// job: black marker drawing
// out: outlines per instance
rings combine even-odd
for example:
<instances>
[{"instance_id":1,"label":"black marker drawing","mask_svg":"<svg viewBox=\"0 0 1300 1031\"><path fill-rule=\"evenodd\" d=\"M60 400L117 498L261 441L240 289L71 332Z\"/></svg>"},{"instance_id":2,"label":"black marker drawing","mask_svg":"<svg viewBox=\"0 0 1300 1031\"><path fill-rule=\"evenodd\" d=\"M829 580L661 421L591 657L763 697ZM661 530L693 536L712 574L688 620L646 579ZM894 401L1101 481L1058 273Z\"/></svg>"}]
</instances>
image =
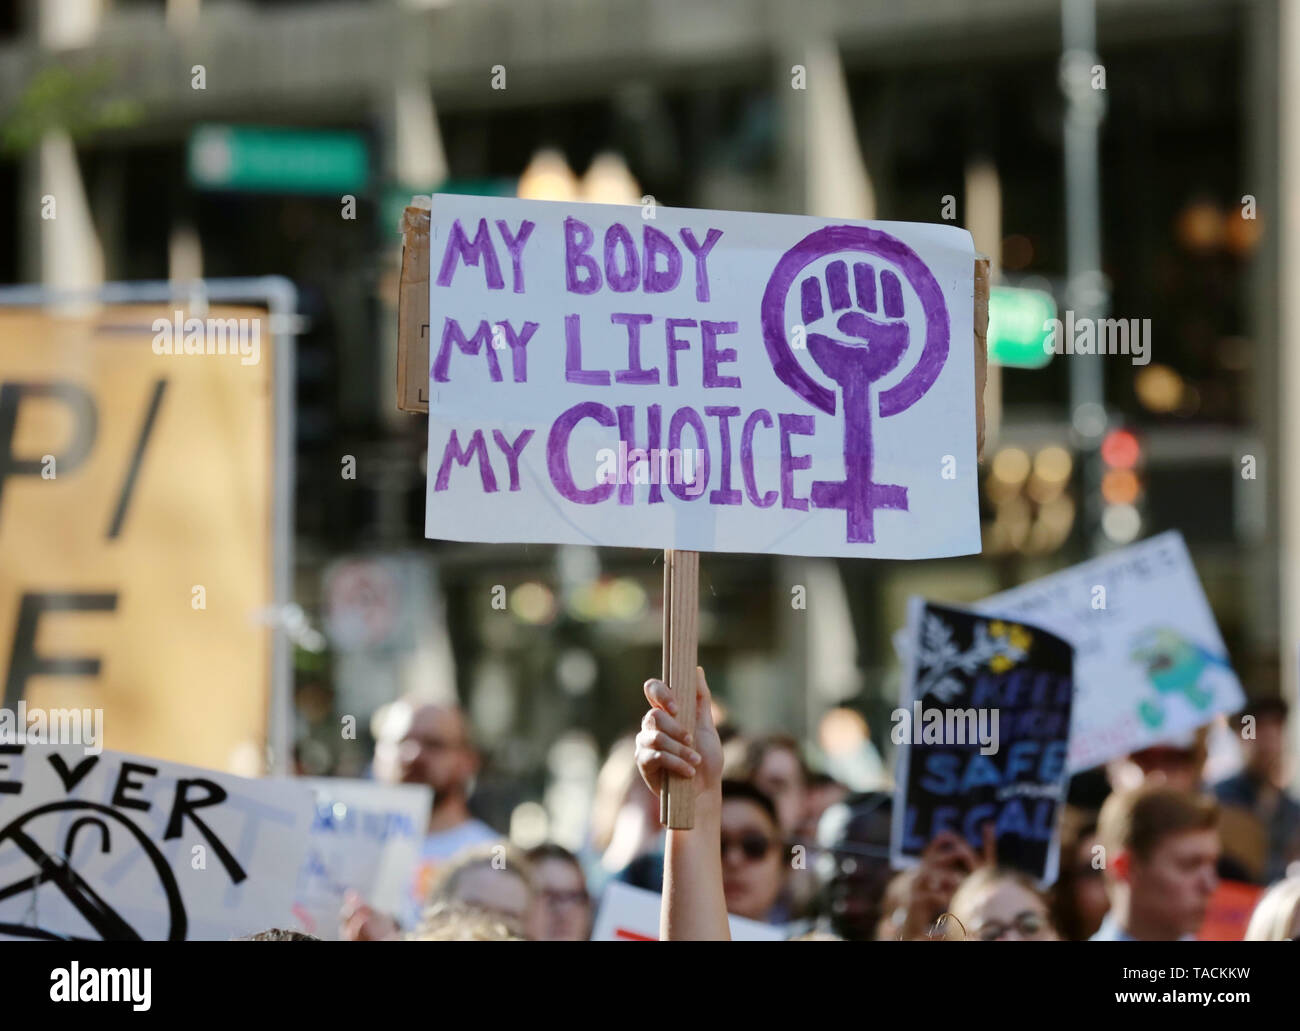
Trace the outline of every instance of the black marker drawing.
<instances>
[{"instance_id":1,"label":"black marker drawing","mask_svg":"<svg viewBox=\"0 0 1300 1031\"><path fill-rule=\"evenodd\" d=\"M97 830L100 854L112 852L115 842L123 849L132 848L132 838L149 860L157 876L160 889L167 902L169 925L166 941L180 941L186 938L187 918L178 883L161 851L130 819L109 806L87 801L69 800L43 805L20 816L0 830L0 857L11 845L25 854L38 871L0 888L0 902L30 892L29 915L38 913L38 890L47 883L57 889L97 933L98 938L62 935L33 924L0 921L0 936L6 935L53 940L142 940L147 936L131 926L72 866L71 857L79 835ZM48 815L53 821L70 812L90 813L74 821L67 832L61 854L51 855L36 840L53 838L50 833L29 833L29 824ZM118 823L130 836L112 835L107 817Z\"/></svg>"}]
</instances>

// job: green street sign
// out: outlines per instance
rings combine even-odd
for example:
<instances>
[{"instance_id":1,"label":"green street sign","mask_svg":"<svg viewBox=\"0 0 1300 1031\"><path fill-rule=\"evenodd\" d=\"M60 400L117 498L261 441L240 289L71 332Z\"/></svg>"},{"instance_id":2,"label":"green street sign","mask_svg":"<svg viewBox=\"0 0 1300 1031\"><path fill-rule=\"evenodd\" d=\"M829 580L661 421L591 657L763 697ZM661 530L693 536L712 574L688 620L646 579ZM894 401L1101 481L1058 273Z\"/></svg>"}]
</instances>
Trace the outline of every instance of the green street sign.
<instances>
[{"instance_id":1,"label":"green street sign","mask_svg":"<svg viewBox=\"0 0 1300 1031\"><path fill-rule=\"evenodd\" d=\"M365 138L358 132L292 129L248 126L205 125L195 128L188 145L188 173L191 184L201 189L272 193L333 194L355 193L365 188L369 177L369 158Z\"/></svg>"},{"instance_id":2,"label":"green street sign","mask_svg":"<svg viewBox=\"0 0 1300 1031\"><path fill-rule=\"evenodd\" d=\"M1040 290L997 286L990 289L987 349L989 361L1000 365L1022 368L1042 368L1052 360L1052 351L1044 344L1052 338L1051 327L1044 324L1056 318L1056 304L1051 294Z\"/></svg>"}]
</instances>

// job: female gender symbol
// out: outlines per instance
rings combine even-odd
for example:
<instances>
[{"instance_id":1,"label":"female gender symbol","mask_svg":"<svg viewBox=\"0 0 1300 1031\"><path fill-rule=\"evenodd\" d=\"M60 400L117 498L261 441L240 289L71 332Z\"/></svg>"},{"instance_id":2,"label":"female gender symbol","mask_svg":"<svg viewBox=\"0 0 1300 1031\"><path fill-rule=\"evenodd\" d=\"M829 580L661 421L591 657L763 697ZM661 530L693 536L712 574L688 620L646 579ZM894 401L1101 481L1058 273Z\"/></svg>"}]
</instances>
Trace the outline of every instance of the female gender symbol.
<instances>
[{"instance_id":1,"label":"female gender symbol","mask_svg":"<svg viewBox=\"0 0 1300 1031\"><path fill-rule=\"evenodd\" d=\"M872 482L871 386L897 367L907 348L910 330L904 316L901 282L893 270L881 270L879 293L876 288L876 270L861 260L852 267L857 306L850 300L848 266L841 260L826 267L826 292L832 314L837 314L836 335L810 331L825 315L821 282L811 275L801 281L801 309L810 357L844 394L844 481L814 481L811 496L814 507L845 509L848 543L875 542L873 512L878 509L908 510L906 487ZM879 394L880 416L887 417L907 410L931 388L946 362L949 343L949 320L941 288L921 258L903 242L879 230L849 225L823 228L805 237L782 257L769 280L761 304L761 323L765 346L778 378L808 402L832 416L837 408L835 391L818 383L798 362L787 340L784 324L786 298L797 277L812 263L839 252L857 252L876 257L901 270L920 300L925 314L925 340L917 363L898 384Z\"/></svg>"}]
</instances>

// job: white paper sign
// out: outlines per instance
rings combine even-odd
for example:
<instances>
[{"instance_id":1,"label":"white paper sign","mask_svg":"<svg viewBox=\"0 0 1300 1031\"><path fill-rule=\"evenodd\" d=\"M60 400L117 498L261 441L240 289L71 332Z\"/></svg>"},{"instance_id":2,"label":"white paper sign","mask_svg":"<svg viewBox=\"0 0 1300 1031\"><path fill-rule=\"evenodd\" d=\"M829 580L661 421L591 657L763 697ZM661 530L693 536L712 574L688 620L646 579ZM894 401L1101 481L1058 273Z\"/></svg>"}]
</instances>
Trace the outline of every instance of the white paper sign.
<instances>
[{"instance_id":1,"label":"white paper sign","mask_svg":"<svg viewBox=\"0 0 1300 1031\"><path fill-rule=\"evenodd\" d=\"M922 558L975 553L980 550L975 447L972 243L966 230L935 224L829 222L807 217L438 195L433 198L430 253L430 383L426 536L463 541L564 543L859 557Z\"/></svg>"},{"instance_id":2,"label":"white paper sign","mask_svg":"<svg viewBox=\"0 0 1300 1031\"><path fill-rule=\"evenodd\" d=\"M661 894L620 882L610 882L604 891L591 936L592 941L657 941L659 937ZM786 933L781 927L762 923L737 916L728 916L731 939L738 941L777 941L786 939Z\"/></svg>"},{"instance_id":3,"label":"white paper sign","mask_svg":"<svg viewBox=\"0 0 1300 1031\"><path fill-rule=\"evenodd\" d=\"M1115 757L1167 740L1207 723L1218 713L1236 711L1246 702L1181 534L1172 531L985 599L974 606L975 611L1030 621L1072 642L1076 649L1076 690L1068 764L1072 772L1089 768Z\"/></svg>"},{"instance_id":4,"label":"white paper sign","mask_svg":"<svg viewBox=\"0 0 1300 1031\"><path fill-rule=\"evenodd\" d=\"M409 892L432 805L432 790L420 785L387 785L378 782L337 778L301 778L297 782L315 791L315 814L308 853L300 874L293 908L297 926L323 939L338 939L340 910L347 890L354 890L379 912L398 913L408 904Z\"/></svg>"},{"instance_id":5,"label":"white paper sign","mask_svg":"<svg viewBox=\"0 0 1300 1031\"><path fill-rule=\"evenodd\" d=\"M129 940L229 939L274 927L291 926L294 887L307 847L314 803L311 789L281 780L252 780L188 766L108 751L90 756L79 746L24 746L0 749L0 937Z\"/></svg>"}]
</instances>

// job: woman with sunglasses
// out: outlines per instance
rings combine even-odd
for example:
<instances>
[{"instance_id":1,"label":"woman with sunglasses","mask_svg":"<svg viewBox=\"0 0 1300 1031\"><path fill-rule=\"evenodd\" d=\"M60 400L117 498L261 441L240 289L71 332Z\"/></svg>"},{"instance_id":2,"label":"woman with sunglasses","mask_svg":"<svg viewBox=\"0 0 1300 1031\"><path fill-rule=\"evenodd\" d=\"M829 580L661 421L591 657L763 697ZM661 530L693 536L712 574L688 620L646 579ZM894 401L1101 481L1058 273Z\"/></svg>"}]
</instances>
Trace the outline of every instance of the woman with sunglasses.
<instances>
[{"instance_id":1,"label":"woman with sunglasses","mask_svg":"<svg viewBox=\"0 0 1300 1031\"><path fill-rule=\"evenodd\" d=\"M720 844L725 902L728 913L762 922L783 923L775 908L785 882L786 854L780 836L777 810L772 799L760 789L747 781L724 779L720 785Z\"/></svg>"},{"instance_id":2,"label":"woman with sunglasses","mask_svg":"<svg viewBox=\"0 0 1300 1031\"><path fill-rule=\"evenodd\" d=\"M695 830L667 832L664 871L664 908L660 931L668 936L671 909L673 937L728 939L727 913L762 922L782 922L776 908L785 880L788 860L775 804L767 794L747 781L722 779L723 752L712 714L711 698L702 669L697 668L697 715L694 735L687 735L676 718L677 702L661 680L648 680L643 687L650 706L636 740L636 763L649 788L657 794L663 773L692 778L696 795Z\"/></svg>"}]
</instances>

